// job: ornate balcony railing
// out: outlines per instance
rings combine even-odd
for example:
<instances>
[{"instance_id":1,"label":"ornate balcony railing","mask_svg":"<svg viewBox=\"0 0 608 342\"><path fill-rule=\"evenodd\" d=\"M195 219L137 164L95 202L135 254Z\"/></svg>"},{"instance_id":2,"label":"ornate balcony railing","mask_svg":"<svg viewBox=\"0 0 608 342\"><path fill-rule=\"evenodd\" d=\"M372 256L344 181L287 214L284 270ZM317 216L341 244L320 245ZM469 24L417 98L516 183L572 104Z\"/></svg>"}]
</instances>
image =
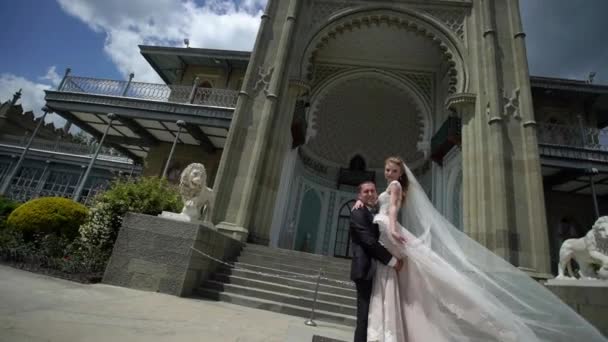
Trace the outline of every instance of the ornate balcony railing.
<instances>
[{"instance_id":1,"label":"ornate balcony railing","mask_svg":"<svg viewBox=\"0 0 608 342\"><path fill-rule=\"evenodd\" d=\"M577 126L569 126L553 124L539 124L537 131L540 155L561 158L580 160L596 161L604 163L608 162L608 131L598 129L589 127L581 128Z\"/></svg>"},{"instance_id":2,"label":"ornate balcony railing","mask_svg":"<svg viewBox=\"0 0 608 342\"><path fill-rule=\"evenodd\" d=\"M238 95L237 91L225 89L205 88L200 87L196 90L193 102L195 104L206 104L223 107L235 108Z\"/></svg>"},{"instance_id":3,"label":"ornate balcony railing","mask_svg":"<svg viewBox=\"0 0 608 342\"><path fill-rule=\"evenodd\" d=\"M597 151L604 151L608 152L608 131L589 127L581 128L577 126L571 126L552 124L538 124L538 143L541 144L580 148Z\"/></svg>"},{"instance_id":4,"label":"ornate balcony railing","mask_svg":"<svg viewBox=\"0 0 608 342\"><path fill-rule=\"evenodd\" d=\"M32 143L31 148L52 152L68 153L77 155L92 156L94 153L97 146L96 144L87 145L70 142L55 140L57 141L35 138ZM112 148L102 146L98 159L125 163L133 163L129 158L123 156ZM4 134L0 136L0 144L22 147L26 147L29 137L10 135Z\"/></svg>"},{"instance_id":5,"label":"ornate balcony railing","mask_svg":"<svg viewBox=\"0 0 608 342\"><path fill-rule=\"evenodd\" d=\"M206 88L198 87L191 98L193 86L171 85L158 84L139 82L134 82L100 79L71 76L67 76L61 87L58 91L63 92L71 92L112 96L126 97L149 100L178 103L186 103L218 107L235 108L238 95L238 91L225 89Z\"/></svg>"}]
</instances>

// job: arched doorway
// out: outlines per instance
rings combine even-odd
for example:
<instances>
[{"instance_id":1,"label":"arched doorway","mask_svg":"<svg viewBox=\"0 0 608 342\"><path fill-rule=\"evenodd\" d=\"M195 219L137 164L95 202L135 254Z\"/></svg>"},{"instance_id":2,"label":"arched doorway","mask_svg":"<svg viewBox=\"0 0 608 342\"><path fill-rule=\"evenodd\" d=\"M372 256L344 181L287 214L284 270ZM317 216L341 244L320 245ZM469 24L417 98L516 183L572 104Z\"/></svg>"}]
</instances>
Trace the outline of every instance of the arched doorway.
<instances>
[{"instance_id":1,"label":"arched doorway","mask_svg":"<svg viewBox=\"0 0 608 342\"><path fill-rule=\"evenodd\" d=\"M350 232L349 228L350 218L350 213L352 208L356 201L354 200L350 200L342 205L339 211L334 248L334 257L350 258L352 257L352 253Z\"/></svg>"},{"instance_id":2,"label":"arched doorway","mask_svg":"<svg viewBox=\"0 0 608 342\"><path fill-rule=\"evenodd\" d=\"M385 184L382 175L385 157L396 154L405 159L411 169L424 179L429 179L432 171L429 165L431 139L437 127L449 113L445 106L445 100L451 93L466 89L466 73L453 44L443 42L444 36L428 23L420 23L419 29L412 29L411 23L418 22L413 13L398 13L394 11L372 10L336 16L335 22L320 30L301 51L301 77L306 80L309 87L310 108L307 114L306 139L299 147L296 170L293 174L293 184L309 183L328 194L328 204L321 213L323 225L317 228L325 233L318 237L323 253L340 257L351 257L349 229L350 202L355 196L355 190L361 178L376 179L381 187ZM358 25L362 20L381 12L389 16L378 16L379 25ZM278 199L287 203L299 203L299 195L291 190L292 200ZM354 28L346 30L338 29L342 25ZM288 227L288 222L282 222L281 227ZM424 25L427 34L421 34ZM298 210L295 204L290 210ZM385 20L394 16L394 20Z\"/></svg>"}]
</instances>

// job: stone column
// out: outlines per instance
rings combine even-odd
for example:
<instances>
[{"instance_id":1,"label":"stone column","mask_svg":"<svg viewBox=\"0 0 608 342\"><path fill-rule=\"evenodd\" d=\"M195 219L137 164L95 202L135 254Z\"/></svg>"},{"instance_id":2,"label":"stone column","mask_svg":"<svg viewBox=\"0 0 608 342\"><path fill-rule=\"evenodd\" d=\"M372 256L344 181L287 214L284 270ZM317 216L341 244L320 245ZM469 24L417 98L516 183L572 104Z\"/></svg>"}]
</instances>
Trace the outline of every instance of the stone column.
<instances>
[{"instance_id":1,"label":"stone column","mask_svg":"<svg viewBox=\"0 0 608 342\"><path fill-rule=\"evenodd\" d=\"M463 157L464 169L463 180L465 203L464 217L465 225L473 237L496 253L532 275L544 278L548 265L546 215L544 205L541 172L527 62L518 4L518 0L475 0L469 27L468 44L471 69L471 92L477 92L475 116L463 122ZM471 147L467 141L470 137L475 146Z\"/></svg>"},{"instance_id":2,"label":"stone column","mask_svg":"<svg viewBox=\"0 0 608 342\"><path fill-rule=\"evenodd\" d=\"M476 98L475 94L465 93L461 93L450 96L446 101L446 106L449 110L453 110L461 119L462 123L462 129L461 134L462 138L461 147L463 169L462 181L463 201L462 205L463 211L463 230L471 237L476 238L478 226L478 204L477 184L476 180L477 176L475 168L471 166L475 165L475 155L474 151L477 142L473 125L473 120L475 116L475 108Z\"/></svg>"},{"instance_id":3,"label":"stone column","mask_svg":"<svg viewBox=\"0 0 608 342\"><path fill-rule=\"evenodd\" d=\"M522 150L523 168L514 172L519 176L520 174L525 185L525 205L522 209L526 212L522 215L526 220L528 229L522 230L519 234L528 233L530 236L522 236L521 249L523 253L529 253L531 259L527 262L530 272L535 272L547 275L550 271L550 258L543 184L537 137L537 126L534 115L529 72L525 42L525 35L522 24L519 6L519 1L507 1L513 50L516 89L520 97L510 99L512 109L517 111L516 115L519 116L519 127L522 138ZM524 245L524 241L530 242Z\"/></svg>"},{"instance_id":4,"label":"stone column","mask_svg":"<svg viewBox=\"0 0 608 342\"><path fill-rule=\"evenodd\" d=\"M217 195L211 222L216 223L216 228L239 239L244 240L249 232L245 228L236 226L236 209L239 205L239 187L243 183L239 176L241 160L244 156L243 152L252 109L252 93L254 89L253 84L255 77L263 68L264 50L267 46L269 37L272 32L271 14L275 0L268 0L265 12L262 16L260 25L254 46L239 94L224 148L214 183L214 191Z\"/></svg>"},{"instance_id":5,"label":"stone column","mask_svg":"<svg viewBox=\"0 0 608 342\"><path fill-rule=\"evenodd\" d=\"M273 215L278 192L281 185L281 174L283 170L283 163L286 156L292 148L291 130L290 129L294 114L297 102L300 101L302 96L309 92L309 88L306 83L298 80L291 80L280 107L279 112L272 128L272 132L268 146L266 150L266 155L261 176L261 182L263 190L259 191L259 196L256 200L257 204L266 210L257 210L251 220L253 225L256 229L254 236L253 241L263 244L268 244L270 241L270 234L273 223Z\"/></svg>"},{"instance_id":6,"label":"stone column","mask_svg":"<svg viewBox=\"0 0 608 342\"><path fill-rule=\"evenodd\" d=\"M275 199L270 236L270 246L278 248L282 229L288 225L287 219L287 213L289 209L287 205L290 199L290 195L292 191L292 185L294 181L294 171L298 156L298 149L291 149L286 155L281 169L281 177L277 194Z\"/></svg>"},{"instance_id":7,"label":"stone column","mask_svg":"<svg viewBox=\"0 0 608 342\"><path fill-rule=\"evenodd\" d=\"M506 178L505 148L504 144L505 124L503 120L501 107L502 97L499 82L499 66L497 62L497 48L498 42L494 12L491 0L482 0L483 39L484 59L484 76L487 102L485 104L489 137L488 143L489 151L489 170L490 178L488 183L490 192L491 203L491 213L488 220L492 227L484 227L493 230L492 234L486 235L485 243L493 248L496 253L508 259L511 247L509 229L511 223L508 216Z\"/></svg>"},{"instance_id":8,"label":"stone column","mask_svg":"<svg viewBox=\"0 0 608 342\"><path fill-rule=\"evenodd\" d=\"M263 177L262 172L267 155L268 143L273 123L276 119L280 92L284 83L289 51L292 45L294 27L300 0L291 0L287 3L270 0L267 5L266 13L262 18L260 29L238 101L218 172L214 188L218 196L218 202L213 216L218 230L241 240L245 240L251 227L252 214L259 199L259 193L264 192L264 186L258 186ZM253 73L257 73L257 78L253 84ZM278 36L278 41L274 40L274 36ZM271 20L271 15L278 17ZM280 14L285 16L277 19ZM257 211L256 215L264 213Z\"/></svg>"}]
</instances>

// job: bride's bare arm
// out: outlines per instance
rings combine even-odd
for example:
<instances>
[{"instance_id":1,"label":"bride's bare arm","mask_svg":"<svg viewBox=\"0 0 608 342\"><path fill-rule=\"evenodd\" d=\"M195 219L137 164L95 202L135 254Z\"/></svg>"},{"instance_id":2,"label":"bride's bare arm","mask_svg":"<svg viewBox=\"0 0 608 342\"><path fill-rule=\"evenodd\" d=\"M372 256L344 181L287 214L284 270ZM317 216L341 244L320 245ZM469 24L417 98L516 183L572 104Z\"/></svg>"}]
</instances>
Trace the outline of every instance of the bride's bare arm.
<instances>
[{"instance_id":1,"label":"bride's bare arm","mask_svg":"<svg viewBox=\"0 0 608 342\"><path fill-rule=\"evenodd\" d=\"M397 217L401 203L401 194L402 190L401 185L397 182L392 182L389 186L390 195L389 218L389 230L393 238L398 242L405 243L406 241L405 237L397 229Z\"/></svg>"},{"instance_id":2,"label":"bride's bare arm","mask_svg":"<svg viewBox=\"0 0 608 342\"><path fill-rule=\"evenodd\" d=\"M364 205L362 201L358 199L357 200L353 206L351 210L352 211L356 210L357 209L362 208Z\"/></svg>"}]
</instances>

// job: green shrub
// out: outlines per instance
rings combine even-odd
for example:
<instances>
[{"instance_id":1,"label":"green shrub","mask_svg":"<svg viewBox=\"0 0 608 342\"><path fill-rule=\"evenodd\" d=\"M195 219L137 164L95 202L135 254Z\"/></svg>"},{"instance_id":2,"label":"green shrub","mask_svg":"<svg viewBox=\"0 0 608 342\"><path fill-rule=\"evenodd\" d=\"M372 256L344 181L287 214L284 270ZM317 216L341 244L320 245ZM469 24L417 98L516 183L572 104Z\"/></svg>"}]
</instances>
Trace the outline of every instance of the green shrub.
<instances>
[{"instance_id":1,"label":"green shrub","mask_svg":"<svg viewBox=\"0 0 608 342\"><path fill-rule=\"evenodd\" d=\"M33 239L37 236L45 236L51 234L71 240L78 236L78 230L81 224L85 221L88 211L86 207L69 199L58 197L45 197L32 200L23 204L13 211L8 218L7 223L8 227L16 230L22 232L25 238L29 240Z\"/></svg>"},{"instance_id":2,"label":"green shrub","mask_svg":"<svg viewBox=\"0 0 608 342\"><path fill-rule=\"evenodd\" d=\"M6 227L6 220L9 215L21 204L17 202L2 196L0 196L0 230L1 230Z\"/></svg>"},{"instance_id":3,"label":"green shrub","mask_svg":"<svg viewBox=\"0 0 608 342\"><path fill-rule=\"evenodd\" d=\"M127 212L132 212L153 215L159 215L163 210L170 211L180 211L183 205L177 189L165 180L154 177L144 177L134 180L119 180L113 183L107 190L96 197L85 224L80 227L80 233L82 245L91 250L96 249L95 254L104 255L104 252L110 252L119 230L124 216Z\"/></svg>"},{"instance_id":4,"label":"green shrub","mask_svg":"<svg viewBox=\"0 0 608 342\"><path fill-rule=\"evenodd\" d=\"M28 245L29 248L29 244L23 240L23 235L22 233L12 229L5 229L0 231L0 251L3 251L11 249L17 249L23 246Z\"/></svg>"},{"instance_id":5,"label":"green shrub","mask_svg":"<svg viewBox=\"0 0 608 342\"><path fill-rule=\"evenodd\" d=\"M17 202L5 197L1 196L0 197L0 218L5 218L10 215L10 214L21 204Z\"/></svg>"}]
</instances>

